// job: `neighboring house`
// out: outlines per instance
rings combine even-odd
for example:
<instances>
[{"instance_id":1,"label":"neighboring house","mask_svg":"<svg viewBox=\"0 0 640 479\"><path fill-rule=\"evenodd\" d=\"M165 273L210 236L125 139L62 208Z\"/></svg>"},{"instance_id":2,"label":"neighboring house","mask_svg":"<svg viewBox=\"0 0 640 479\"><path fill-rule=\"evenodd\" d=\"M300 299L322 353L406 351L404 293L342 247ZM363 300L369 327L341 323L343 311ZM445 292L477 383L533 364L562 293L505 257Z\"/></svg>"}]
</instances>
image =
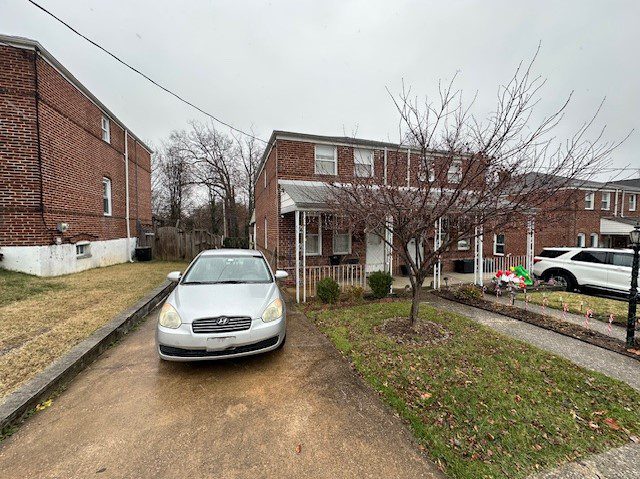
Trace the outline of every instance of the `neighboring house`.
<instances>
[{"instance_id":1,"label":"neighboring house","mask_svg":"<svg viewBox=\"0 0 640 479\"><path fill-rule=\"evenodd\" d=\"M320 191L327 182L351 182L355 176L374 176L390 184L411 185L411 180L431 173L416 171L424 162L419 161L419 152L401 145L346 137L336 137L273 131L259 167L255 188L255 210L252 217L253 229L252 239L255 246L267 254L274 267L291 271L296 268L296 215L306 231L306 267L357 263L365 266L366 272L387 269L398 275L403 266L397 253L390 254L380 236L371 232L355 231L330 219ZM635 219L640 219L638 200L640 188L626 185L585 182L565 190L566 197L558 199L564 206L556 212L556 222L536 217L535 252L547 246L572 246L579 245L623 246ZM528 234L526 220L521 219L503 231L485 231L482 257L489 259L527 255ZM475 246L471 240L463 241L447 252L443 269L451 271L454 259L473 259ZM458 164L454 162L448 170L448 182L455 183L468 158ZM448 226L443 226L445 235ZM438 154L434 151L435 162Z\"/></svg>"},{"instance_id":2,"label":"neighboring house","mask_svg":"<svg viewBox=\"0 0 640 479\"><path fill-rule=\"evenodd\" d=\"M151 221L150 148L128 130L124 124L62 65L36 41L22 38L0 35L0 253L2 257L0 267L45 276L62 274L128 261L136 244L136 237Z\"/></svg>"}]
</instances>

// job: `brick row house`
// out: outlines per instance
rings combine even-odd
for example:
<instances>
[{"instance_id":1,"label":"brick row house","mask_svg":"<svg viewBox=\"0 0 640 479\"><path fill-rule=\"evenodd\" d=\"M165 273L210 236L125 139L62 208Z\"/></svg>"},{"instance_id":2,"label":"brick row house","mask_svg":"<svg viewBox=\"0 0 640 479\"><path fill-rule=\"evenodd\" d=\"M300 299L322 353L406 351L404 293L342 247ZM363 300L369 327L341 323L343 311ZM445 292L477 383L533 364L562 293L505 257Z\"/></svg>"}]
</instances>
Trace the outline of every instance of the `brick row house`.
<instances>
[{"instance_id":1,"label":"brick row house","mask_svg":"<svg viewBox=\"0 0 640 479\"><path fill-rule=\"evenodd\" d=\"M274 267L291 271L296 268L296 211L299 225L304 221L305 233L305 262L307 267L342 264L362 264L367 272L391 268L393 274L402 274L403 266L397 255L386 251L385 243L377 234L351 230L349 226L326 220L329 216L318 192L327 182L352 182L355 176L374 176L377 182L391 175L407 186L426 172L415 171L425 162L419 161L419 152L403 145L346 137L336 137L274 131L263 156L255 186L255 209L253 217L253 244L267 255ZM640 187L631 184L584 182L565 189L557 200L563 204L554 221L539 217L535 219L535 252L549 246L624 246L629 231L640 217L638 201ZM531 236L526 220L520 218L503 231L485 231L481 252L486 261L509 257L521 257L527 254L527 243ZM474 259L474 245L471 239L449 250L443 264L443 271L452 270L455 259ZM453 184L469 159L451 162L446 179Z\"/></svg>"},{"instance_id":2,"label":"brick row house","mask_svg":"<svg viewBox=\"0 0 640 479\"><path fill-rule=\"evenodd\" d=\"M0 267L43 276L66 274L94 267L124 262L130 259L139 235L151 222L151 150L61 64L36 41L22 38L0 35L0 252L1 256Z\"/></svg>"}]
</instances>

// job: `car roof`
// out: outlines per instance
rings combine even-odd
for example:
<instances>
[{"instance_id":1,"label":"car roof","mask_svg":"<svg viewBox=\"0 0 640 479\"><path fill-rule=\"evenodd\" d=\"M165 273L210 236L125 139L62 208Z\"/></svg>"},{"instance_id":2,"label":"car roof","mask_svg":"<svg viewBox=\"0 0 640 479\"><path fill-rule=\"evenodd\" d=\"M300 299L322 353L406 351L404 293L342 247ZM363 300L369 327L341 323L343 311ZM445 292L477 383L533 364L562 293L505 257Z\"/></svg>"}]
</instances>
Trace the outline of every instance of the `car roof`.
<instances>
[{"instance_id":1,"label":"car roof","mask_svg":"<svg viewBox=\"0 0 640 479\"><path fill-rule=\"evenodd\" d=\"M592 252L594 251L599 252L613 252L632 253L633 251L632 249L624 248L612 248L590 247L546 247L542 250L557 250L569 252L587 251Z\"/></svg>"},{"instance_id":2,"label":"car roof","mask_svg":"<svg viewBox=\"0 0 640 479\"><path fill-rule=\"evenodd\" d=\"M240 249L224 248L216 249L206 250L200 253L201 256L256 256L263 257L262 253L258 250L252 249Z\"/></svg>"}]
</instances>

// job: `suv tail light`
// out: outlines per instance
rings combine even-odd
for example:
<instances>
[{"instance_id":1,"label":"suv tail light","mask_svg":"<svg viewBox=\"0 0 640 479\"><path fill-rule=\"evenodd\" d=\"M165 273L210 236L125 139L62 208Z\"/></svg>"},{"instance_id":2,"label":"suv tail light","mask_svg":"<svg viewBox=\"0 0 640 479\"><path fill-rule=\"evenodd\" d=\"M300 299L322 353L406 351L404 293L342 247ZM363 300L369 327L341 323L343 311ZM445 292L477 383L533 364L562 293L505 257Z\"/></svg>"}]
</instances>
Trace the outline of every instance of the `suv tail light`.
<instances>
[{"instance_id":1,"label":"suv tail light","mask_svg":"<svg viewBox=\"0 0 640 479\"><path fill-rule=\"evenodd\" d=\"M535 264L543 260L541 259L543 258L534 257L533 262Z\"/></svg>"}]
</instances>

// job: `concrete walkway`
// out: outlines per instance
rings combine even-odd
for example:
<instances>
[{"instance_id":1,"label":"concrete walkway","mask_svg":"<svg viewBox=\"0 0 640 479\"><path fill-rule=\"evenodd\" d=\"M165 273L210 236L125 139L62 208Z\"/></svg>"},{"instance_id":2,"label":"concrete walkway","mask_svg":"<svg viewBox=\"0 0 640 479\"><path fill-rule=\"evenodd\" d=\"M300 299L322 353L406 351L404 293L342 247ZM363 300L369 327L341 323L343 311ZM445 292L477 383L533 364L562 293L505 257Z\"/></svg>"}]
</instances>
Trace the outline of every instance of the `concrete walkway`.
<instances>
[{"instance_id":1,"label":"concrete walkway","mask_svg":"<svg viewBox=\"0 0 640 479\"><path fill-rule=\"evenodd\" d=\"M461 314L502 333L563 357L587 369L593 370L622 381L640 391L640 361L616 353L545 329L540 327L501 315L434 296L427 303Z\"/></svg>"},{"instance_id":2,"label":"concrete walkway","mask_svg":"<svg viewBox=\"0 0 640 479\"><path fill-rule=\"evenodd\" d=\"M187 364L162 362L158 359L154 342L155 316L150 317L143 325L78 376L50 407L29 419L16 434L0 444L0 474L1 478L171 478L182 477L205 478L432 478L443 477L432 463L423 456L407 428L381 402L375 393L357 377L332 345L303 315L290 313L287 343L283 350L259 356L221 362Z\"/></svg>"}]
</instances>

